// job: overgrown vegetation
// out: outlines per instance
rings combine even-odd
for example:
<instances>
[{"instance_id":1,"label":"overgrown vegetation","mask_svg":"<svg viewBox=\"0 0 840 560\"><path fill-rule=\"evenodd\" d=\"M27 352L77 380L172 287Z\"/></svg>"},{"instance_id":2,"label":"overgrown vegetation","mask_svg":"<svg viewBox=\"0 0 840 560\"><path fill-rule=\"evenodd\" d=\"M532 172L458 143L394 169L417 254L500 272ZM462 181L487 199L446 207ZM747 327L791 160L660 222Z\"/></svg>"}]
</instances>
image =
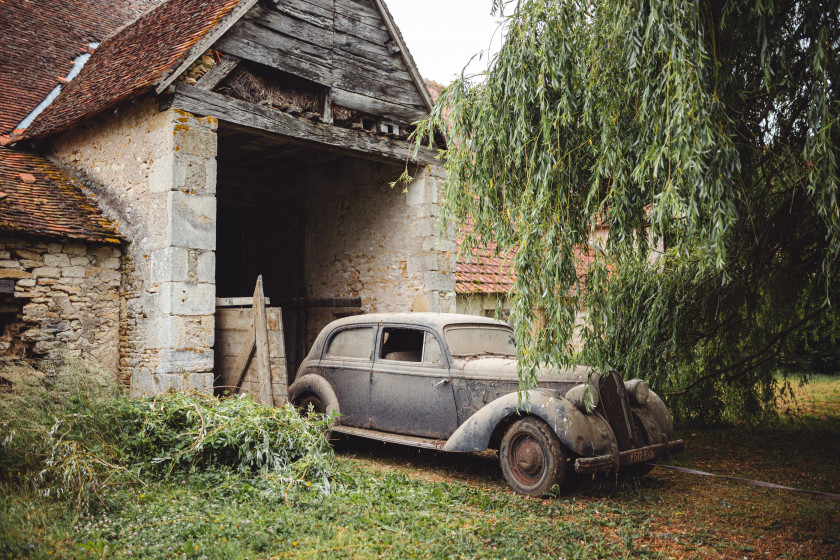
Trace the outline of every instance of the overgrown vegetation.
<instances>
[{"instance_id":1,"label":"overgrown vegetation","mask_svg":"<svg viewBox=\"0 0 840 560\"><path fill-rule=\"evenodd\" d=\"M88 500L101 499L106 490L128 484L142 488L157 480L181 476L197 470L265 475L275 482L280 495L294 484L314 485L320 492L330 492L338 473L326 435L329 419L305 420L290 406L275 409L256 404L249 395L220 399L193 393L166 393L154 399L130 399L115 377L86 362L71 359L42 373L26 366L5 369L0 375L14 383L0 398L0 477L26 482L46 495L57 494L83 506Z\"/></svg>"},{"instance_id":2,"label":"overgrown vegetation","mask_svg":"<svg viewBox=\"0 0 840 560\"><path fill-rule=\"evenodd\" d=\"M0 403L4 442L0 491L0 558L461 558L721 558L742 557L835 558L840 548L840 507L834 502L655 470L642 482L578 481L556 498L538 501L513 494L505 484L494 454L448 454L349 439L337 442L337 457L323 443L324 424L308 422L289 410L260 407L244 397L219 401L190 395L166 395L132 403L107 374L71 363L63 372L53 371L30 381L20 395L5 390ZM678 433L689 442L686 453L674 459L683 465L827 491L840 485L835 459L840 453L840 380L823 376L800 391L789 422L766 433L728 428ZM78 487L87 499L69 491L57 493L68 465L98 464L99 459L113 466L92 468L90 483ZM83 459L49 466L53 447L72 441ZM20 387L34 371L2 372ZM258 450L268 448L287 460L261 458ZM57 421L62 428L49 435Z\"/></svg>"},{"instance_id":3,"label":"overgrown vegetation","mask_svg":"<svg viewBox=\"0 0 840 560\"><path fill-rule=\"evenodd\" d=\"M434 127L448 130L446 212L450 219L474 226L463 248L497 242L501 250L516 250L512 313L525 383L532 380L529 367L541 361L568 365L580 358L570 345L577 311L586 310L583 361L601 368L616 367L627 377L646 377L680 418L698 423L771 416L780 385L773 373L798 374L809 357L816 366L837 363L840 281L840 184L837 153L840 148L840 6L839 0L636 0L632 1L494 0L496 10L508 9L505 44L481 81L463 76L443 91L430 118L418 128L417 139L427 138ZM601 223L610 228L607 243L592 242Z\"/></svg>"}]
</instances>

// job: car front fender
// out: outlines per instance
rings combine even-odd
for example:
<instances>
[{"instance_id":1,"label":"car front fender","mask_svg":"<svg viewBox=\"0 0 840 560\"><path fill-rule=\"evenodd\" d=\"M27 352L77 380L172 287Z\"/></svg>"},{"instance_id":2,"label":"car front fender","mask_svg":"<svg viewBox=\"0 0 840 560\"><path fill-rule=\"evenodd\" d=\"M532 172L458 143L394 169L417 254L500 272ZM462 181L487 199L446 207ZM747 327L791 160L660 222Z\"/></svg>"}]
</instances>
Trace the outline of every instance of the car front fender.
<instances>
[{"instance_id":1,"label":"car front fender","mask_svg":"<svg viewBox=\"0 0 840 560\"><path fill-rule=\"evenodd\" d=\"M549 425L562 443L571 451L585 457L607 453L616 442L613 432L606 421L598 414L585 414L580 411L570 402L558 394L553 392L536 389L527 392L528 404L519 405L518 393L510 393L490 402L460 426L447 441L443 448L444 451L461 452L477 452L487 449L494 431L499 424L512 416L523 416L531 415L539 417Z\"/></svg>"},{"instance_id":2,"label":"car front fender","mask_svg":"<svg viewBox=\"0 0 840 560\"><path fill-rule=\"evenodd\" d=\"M334 412L337 417L340 413L340 408L336 394L330 383L324 378L316 374L306 374L295 380L289 388L289 401L295 403L297 398L307 393L313 393L322 401L326 409L326 413L330 414Z\"/></svg>"},{"instance_id":3,"label":"car front fender","mask_svg":"<svg viewBox=\"0 0 840 560\"><path fill-rule=\"evenodd\" d=\"M673 421L665 405L659 396L651 390L646 403L644 406L632 406L631 410L637 421L637 425L640 425L644 430L648 445L669 442L673 436Z\"/></svg>"}]
</instances>

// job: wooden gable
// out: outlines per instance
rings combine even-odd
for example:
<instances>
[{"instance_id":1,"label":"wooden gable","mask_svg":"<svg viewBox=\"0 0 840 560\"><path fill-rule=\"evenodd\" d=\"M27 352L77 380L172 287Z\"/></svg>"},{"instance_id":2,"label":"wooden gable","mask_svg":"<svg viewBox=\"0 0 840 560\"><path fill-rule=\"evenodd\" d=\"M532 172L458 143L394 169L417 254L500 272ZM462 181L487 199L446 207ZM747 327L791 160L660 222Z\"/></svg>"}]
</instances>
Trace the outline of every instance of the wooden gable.
<instances>
[{"instance_id":1,"label":"wooden gable","mask_svg":"<svg viewBox=\"0 0 840 560\"><path fill-rule=\"evenodd\" d=\"M418 72L382 0L279 0L257 3L216 42L214 48L224 53L312 81L327 88L332 105L376 116L399 123L407 123L421 119L429 113L431 103Z\"/></svg>"}]
</instances>

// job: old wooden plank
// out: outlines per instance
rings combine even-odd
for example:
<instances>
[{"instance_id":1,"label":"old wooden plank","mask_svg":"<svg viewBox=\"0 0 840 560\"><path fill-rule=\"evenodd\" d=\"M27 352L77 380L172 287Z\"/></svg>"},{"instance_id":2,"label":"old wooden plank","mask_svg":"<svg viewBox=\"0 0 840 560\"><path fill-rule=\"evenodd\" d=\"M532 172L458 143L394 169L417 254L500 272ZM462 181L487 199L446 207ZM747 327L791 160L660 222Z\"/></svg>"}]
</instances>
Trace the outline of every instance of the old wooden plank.
<instances>
[{"instance_id":1,"label":"old wooden plank","mask_svg":"<svg viewBox=\"0 0 840 560\"><path fill-rule=\"evenodd\" d=\"M252 306L253 302L252 298L246 297L240 297L222 298L216 297L216 307L248 306ZM265 298L266 305L270 305L270 298Z\"/></svg>"},{"instance_id":2,"label":"old wooden plank","mask_svg":"<svg viewBox=\"0 0 840 560\"><path fill-rule=\"evenodd\" d=\"M327 86L333 82L332 66L325 62L331 58L331 54L323 59L316 59L311 56L303 56L275 49L240 35L227 35L217 43L217 48L222 51L255 62L290 73Z\"/></svg>"},{"instance_id":3,"label":"old wooden plank","mask_svg":"<svg viewBox=\"0 0 840 560\"><path fill-rule=\"evenodd\" d=\"M250 306L246 309L228 308L217 309L215 316L216 329L228 330L226 329L240 330L252 328L253 316Z\"/></svg>"},{"instance_id":4,"label":"old wooden plank","mask_svg":"<svg viewBox=\"0 0 840 560\"><path fill-rule=\"evenodd\" d=\"M251 357L255 350L256 342L255 331L251 330L251 335L243 345L233 364L228 373L228 378L231 382L227 384L235 388L240 387L246 373Z\"/></svg>"},{"instance_id":5,"label":"old wooden plank","mask_svg":"<svg viewBox=\"0 0 840 560\"><path fill-rule=\"evenodd\" d=\"M205 52L252 8L256 4L257 0L245 0L234 8L200 39L191 47L182 63L174 70L162 80L155 90L158 95L166 90L187 68Z\"/></svg>"},{"instance_id":6,"label":"old wooden plank","mask_svg":"<svg viewBox=\"0 0 840 560\"><path fill-rule=\"evenodd\" d=\"M335 58L336 63L333 70L334 80L333 86L364 95L397 104L415 105L418 101L423 102L421 98L414 87L407 82L399 82L388 78L387 74L381 73L365 72L362 66L355 62L351 64L342 64L342 59L337 50Z\"/></svg>"},{"instance_id":7,"label":"old wooden plank","mask_svg":"<svg viewBox=\"0 0 840 560\"><path fill-rule=\"evenodd\" d=\"M378 23L384 25L384 22L381 16L375 8L370 2L360 2L352 0L334 0L336 15L340 14L348 17L352 17L370 24L374 24Z\"/></svg>"},{"instance_id":8,"label":"old wooden plank","mask_svg":"<svg viewBox=\"0 0 840 560\"><path fill-rule=\"evenodd\" d=\"M399 55L390 53L385 46L377 45L342 33L336 32L336 47L334 51L335 64L353 65L370 80L385 79L413 92L415 86L412 78Z\"/></svg>"},{"instance_id":9,"label":"old wooden plank","mask_svg":"<svg viewBox=\"0 0 840 560\"><path fill-rule=\"evenodd\" d=\"M317 25L322 24L331 24L335 9L332 0L274 0L272 10L287 14L298 19Z\"/></svg>"},{"instance_id":10,"label":"old wooden plank","mask_svg":"<svg viewBox=\"0 0 840 560\"><path fill-rule=\"evenodd\" d=\"M335 17L335 30L375 44L384 45L392 38L381 18L374 24L370 22L360 21L351 17L347 14L339 12Z\"/></svg>"},{"instance_id":11,"label":"old wooden plank","mask_svg":"<svg viewBox=\"0 0 840 560\"><path fill-rule=\"evenodd\" d=\"M426 117L427 113L425 106L408 106L396 104L376 98L337 88L333 88L332 101L334 105L340 106L370 114L382 116L387 120L409 123L420 120Z\"/></svg>"},{"instance_id":12,"label":"old wooden plank","mask_svg":"<svg viewBox=\"0 0 840 560\"><path fill-rule=\"evenodd\" d=\"M225 96L218 93L200 90L187 84L179 83L176 89L174 106L197 115L213 116L229 123L280 135L296 141L317 145L325 148L382 161L414 162L424 164L435 163L435 152L422 147L414 155L414 147L407 142L395 139L310 121L292 116L282 112Z\"/></svg>"},{"instance_id":13,"label":"old wooden plank","mask_svg":"<svg viewBox=\"0 0 840 560\"><path fill-rule=\"evenodd\" d=\"M241 59L233 55L226 55L204 75L197 81L196 85L199 89L212 90L228 76L236 67Z\"/></svg>"},{"instance_id":14,"label":"old wooden plank","mask_svg":"<svg viewBox=\"0 0 840 560\"><path fill-rule=\"evenodd\" d=\"M268 343L266 314L262 275L258 275L253 300L255 341L256 345L255 357L259 372L260 391L259 396L262 403L269 406L274 406L273 392L271 385L270 353Z\"/></svg>"},{"instance_id":15,"label":"old wooden plank","mask_svg":"<svg viewBox=\"0 0 840 560\"><path fill-rule=\"evenodd\" d=\"M325 44L311 43L294 36L268 28L255 21L242 21L219 42L219 48L226 50L226 43L231 38L238 37L270 49L279 54L303 59L327 69L330 65L332 46L331 40ZM245 59L249 57L238 55Z\"/></svg>"},{"instance_id":16,"label":"old wooden plank","mask_svg":"<svg viewBox=\"0 0 840 560\"><path fill-rule=\"evenodd\" d=\"M330 22L318 21L321 25L299 19L275 10L262 9L259 17L252 20L253 24L271 31L277 33L327 49L331 49L333 44L333 29Z\"/></svg>"}]
</instances>

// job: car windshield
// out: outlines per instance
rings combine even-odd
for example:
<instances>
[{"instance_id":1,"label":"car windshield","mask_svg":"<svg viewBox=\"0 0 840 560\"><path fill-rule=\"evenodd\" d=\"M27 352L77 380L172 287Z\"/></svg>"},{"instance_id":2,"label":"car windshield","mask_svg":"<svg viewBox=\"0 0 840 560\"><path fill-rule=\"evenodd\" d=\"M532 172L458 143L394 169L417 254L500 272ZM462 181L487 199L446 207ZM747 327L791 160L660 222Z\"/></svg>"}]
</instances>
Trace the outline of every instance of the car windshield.
<instances>
[{"instance_id":1,"label":"car windshield","mask_svg":"<svg viewBox=\"0 0 840 560\"><path fill-rule=\"evenodd\" d=\"M453 357L459 356L480 356L484 355L510 357L515 357L516 353L515 341L513 333L509 328L483 325L481 326L460 326L450 327L445 330L446 339Z\"/></svg>"}]
</instances>

